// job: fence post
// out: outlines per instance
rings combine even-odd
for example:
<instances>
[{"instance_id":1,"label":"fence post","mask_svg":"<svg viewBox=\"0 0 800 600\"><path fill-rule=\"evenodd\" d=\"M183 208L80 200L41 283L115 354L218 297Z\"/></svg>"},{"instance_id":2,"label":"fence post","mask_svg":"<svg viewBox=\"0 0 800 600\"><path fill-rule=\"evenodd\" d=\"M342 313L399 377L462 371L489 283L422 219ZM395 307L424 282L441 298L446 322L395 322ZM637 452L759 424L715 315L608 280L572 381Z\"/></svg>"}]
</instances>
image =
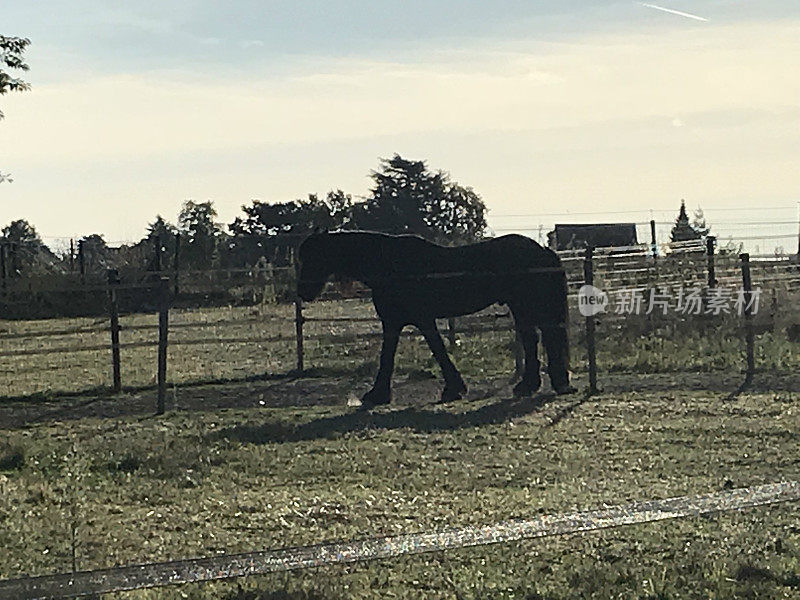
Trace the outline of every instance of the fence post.
<instances>
[{"instance_id":1,"label":"fence post","mask_svg":"<svg viewBox=\"0 0 800 600\"><path fill-rule=\"evenodd\" d=\"M656 259L658 255L658 249L656 233L656 223L654 219L651 219L650 222L651 236L651 240L652 254L654 259Z\"/></svg>"},{"instance_id":2,"label":"fence post","mask_svg":"<svg viewBox=\"0 0 800 600\"><path fill-rule=\"evenodd\" d=\"M589 372L589 387L588 394L593 395L598 393L597 382L596 348L595 335L595 321L593 316L586 316L587 351ZM593 248L590 246L586 248L584 263L584 284L588 286L593 286Z\"/></svg>"},{"instance_id":3,"label":"fence post","mask_svg":"<svg viewBox=\"0 0 800 600\"><path fill-rule=\"evenodd\" d=\"M302 374L304 370L303 326L304 319L302 312L302 301L297 291L300 273L298 264L293 255L292 260L295 270L295 317L296 339L296 349L297 357L296 370L298 374Z\"/></svg>"},{"instance_id":4,"label":"fence post","mask_svg":"<svg viewBox=\"0 0 800 600\"><path fill-rule=\"evenodd\" d=\"M160 237L160 235L156 235L154 239L154 272L160 273L162 269L162 243Z\"/></svg>"},{"instance_id":5,"label":"fence post","mask_svg":"<svg viewBox=\"0 0 800 600\"><path fill-rule=\"evenodd\" d=\"M520 378L524 372L524 362L525 358L524 353L524 348L519 330L517 328L515 322L514 327L515 334L514 349L515 369L514 376L514 380Z\"/></svg>"},{"instance_id":6,"label":"fence post","mask_svg":"<svg viewBox=\"0 0 800 600\"><path fill-rule=\"evenodd\" d=\"M448 326L448 342L451 349L455 347L456 343L456 329L455 331L456 326L454 318L448 318L447 322Z\"/></svg>"},{"instance_id":7,"label":"fence post","mask_svg":"<svg viewBox=\"0 0 800 600\"><path fill-rule=\"evenodd\" d=\"M0 273L2 277L2 292L5 293L7 284L7 279L8 275L7 268L7 243L0 243Z\"/></svg>"},{"instance_id":8,"label":"fence post","mask_svg":"<svg viewBox=\"0 0 800 600\"><path fill-rule=\"evenodd\" d=\"M173 266L174 274L174 296L177 297L179 293L179 279L180 257L180 242L181 238L180 233L176 232L175 235L175 241L174 262Z\"/></svg>"},{"instance_id":9,"label":"fence post","mask_svg":"<svg viewBox=\"0 0 800 600\"><path fill-rule=\"evenodd\" d=\"M170 305L169 288L169 278L163 277L160 280L159 297L160 301L159 320L158 365L158 395L157 414L165 414L165 408L167 365L168 327L169 305Z\"/></svg>"},{"instance_id":10,"label":"fence post","mask_svg":"<svg viewBox=\"0 0 800 600\"><path fill-rule=\"evenodd\" d=\"M716 287L717 283L715 272L715 255L716 237L712 236L708 236L706 239L707 265L708 287L712 289Z\"/></svg>"},{"instance_id":11,"label":"fence post","mask_svg":"<svg viewBox=\"0 0 800 600\"><path fill-rule=\"evenodd\" d=\"M747 368L745 384L749 384L752 380L755 372L754 347L754 334L752 320L752 309L751 305L752 297L752 284L750 266L749 261L750 257L748 253L740 254L742 273L745 327L746 333L746 354Z\"/></svg>"},{"instance_id":12,"label":"fence post","mask_svg":"<svg viewBox=\"0 0 800 600\"><path fill-rule=\"evenodd\" d=\"M119 317L116 288L120 282L117 269L107 269L108 287L108 294L110 318L112 361L113 393L121 393L121 378L119 324Z\"/></svg>"},{"instance_id":13,"label":"fence post","mask_svg":"<svg viewBox=\"0 0 800 600\"><path fill-rule=\"evenodd\" d=\"M81 284L85 284L85 261L84 240L78 240L78 255L80 278Z\"/></svg>"}]
</instances>

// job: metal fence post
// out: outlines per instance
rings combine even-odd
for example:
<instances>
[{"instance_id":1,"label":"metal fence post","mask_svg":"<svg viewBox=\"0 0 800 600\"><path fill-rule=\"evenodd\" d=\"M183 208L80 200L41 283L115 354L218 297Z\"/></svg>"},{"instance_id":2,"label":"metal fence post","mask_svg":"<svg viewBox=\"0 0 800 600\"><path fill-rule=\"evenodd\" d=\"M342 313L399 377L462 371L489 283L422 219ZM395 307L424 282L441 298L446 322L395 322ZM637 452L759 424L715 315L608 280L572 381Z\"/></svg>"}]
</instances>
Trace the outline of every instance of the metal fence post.
<instances>
[{"instance_id":1,"label":"metal fence post","mask_svg":"<svg viewBox=\"0 0 800 600\"><path fill-rule=\"evenodd\" d=\"M717 284L715 273L715 255L716 237L712 236L708 236L706 239L707 265L708 287L711 288L715 288Z\"/></svg>"},{"instance_id":2,"label":"metal fence post","mask_svg":"<svg viewBox=\"0 0 800 600\"><path fill-rule=\"evenodd\" d=\"M586 316L587 349L589 374L589 394L593 395L598 393L597 382L596 348L595 333L595 321L593 316ZM593 249L591 246L586 248L584 263L584 284L588 286L593 286Z\"/></svg>"},{"instance_id":3,"label":"metal fence post","mask_svg":"<svg viewBox=\"0 0 800 600\"><path fill-rule=\"evenodd\" d=\"M746 345L746 354L747 368L745 384L749 384L752 380L755 372L754 345L754 335L752 319L752 284L749 257L748 253L740 254L742 272L743 288L743 296L744 306L743 310L745 321Z\"/></svg>"},{"instance_id":4,"label":"metal fence post","mask_svg":"<svg viewBox=\"0 0 800 600\"><path fill-rule=\"evenodd\" d=\"M300 273L299 265L293 254L292 261L294 265L295 277L295 293L294 297L295 311L296 347L296 370L298 374L302 374L304 370L303 326L304 319L302 312L302 301L297 291Z\"/></svg>"},{"instance_id":5,"label":"metal fence post","mask_svg":"<svg viewBox=\"0 0 800 600\"><path fill-rule=\"evenodd\" d=\"M456 326L454 318L448 318L447 322L448 326L448 342L451 349L456 347Z\"/></svg>"},{"instance_id":6,"label":"metal fence post","mask_svg":"<svg viewBox=\"0 0 800 600\"><path fill-rule=\"evenodd\" d=\"M160 300L159 321L158 364L158 395L157 414L165 414L165 408L167 365L168 329L168 321L170 300L169 287L169 278L163 277L160 279L159 296Z\"/></svg>"},{"instance_id":7,"label":"metal fence post","mask_svg":"<svg viewBox=\"0 0 800 600\"><path fill-rule=\"evenodd\" d=\"M121 393L120 339L119 334L120 330L116 288L120 282L117 269L107 269L108 287L108 293L110 320L111 346L112 354L112 371L113 393Z\"/></svg>"}]
</instances>

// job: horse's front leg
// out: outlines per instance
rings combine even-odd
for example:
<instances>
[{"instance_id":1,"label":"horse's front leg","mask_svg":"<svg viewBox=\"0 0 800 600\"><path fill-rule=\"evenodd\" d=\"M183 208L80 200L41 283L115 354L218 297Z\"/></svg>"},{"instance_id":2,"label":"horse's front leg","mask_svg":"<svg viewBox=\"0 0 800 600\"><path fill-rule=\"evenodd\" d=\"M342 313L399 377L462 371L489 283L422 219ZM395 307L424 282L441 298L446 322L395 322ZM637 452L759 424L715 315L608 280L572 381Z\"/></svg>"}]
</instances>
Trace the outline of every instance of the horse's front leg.
<instances>
[{"instance_id":1,"label":"horse's front leg","mask_svg":"<svg viewBox=\"0 0 800 600\"><path fill-rule=\"evenodd\" d=\"M541 385L540 366L540 362L538 358L538 347L539 337L535 327L524 326L518 330L524 350L525 358L525 363L523 375L521 381L515 386L513 391L515 396L519 397L532 395L538 391Z\"/></svg>"},{"instance_id":2,"label":"horse's front leg","mask_svg":"<svg viewBox=\"0 0 800 600\"><path fill-rule=\"evenodd\" d=\"M389 404L391 397L391 380L394 364L396 351L402 326L382 320L383 338L379 370L373 388L362 397L362 409L367 409L379 405Z\"/></svg>"},{"instance_id":3,"label":"horse's front leg","mask_svg":"<svg viewBox=\"0 0 800 600\"><path fill-rule=\"evenodd\" d=\"M436 325L435 320L418 325L435 358L441 369L445 380L445 387L442 393L441 402L447 402L461 398L466 393L467 389L466 385L462 377L448 355L443 341Z\"/></svg>"}]
</instances>

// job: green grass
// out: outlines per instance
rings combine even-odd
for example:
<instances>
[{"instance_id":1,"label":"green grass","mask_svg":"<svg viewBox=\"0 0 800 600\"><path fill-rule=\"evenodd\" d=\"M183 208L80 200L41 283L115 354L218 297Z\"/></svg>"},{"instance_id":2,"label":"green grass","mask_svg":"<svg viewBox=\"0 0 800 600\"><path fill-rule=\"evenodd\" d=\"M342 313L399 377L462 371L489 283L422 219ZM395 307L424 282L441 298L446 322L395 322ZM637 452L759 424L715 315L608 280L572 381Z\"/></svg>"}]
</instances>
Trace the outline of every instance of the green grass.
<instances>
[{"instance_id":1,"label":"green grass","mask_svg":"<svg viewBox=\"0 0 800 600\"><path fill-rule=\"evenodd\" d=\"M154 391L150 385L151 349L135 349L123 360L125 382L144 386L117 397L87 394L0 402L0 578L71 570L73 549L80 569L441 529L640 500L706 492L800 477L796 436L800 423L800 352L778 331L758 335L756 385L736 396L743 366L742 334L734 327L628 321L624 328L608 319L597 330L602 395L512 400L508 380L513 366L511 333L507 331L462 335L452 353L472 389L467 399L445 406L433 404L440 390L439 371L419 335L401 340L393 405L370 414L354 413L345 403L369 389L380 341L359 337L374 324L307 323L308 333L353 337L348 345L307 340L308 377L297 379L258 379L258 374L288 372L294 361L292 344L172 347L169 414L153 418ZM120 598L330 599L337 598L800 598L800 529L793 504L737 513L249 579L120 594ZM17 395L84 385L71 363L50 371L38 356L5 362L7 379ZM216 324L191 336L273 334L293 327L289 320L281 324L248 324L233 332ZM175 312L175 322L209 322L254 316L239 309ZM309 315L367 316L371 307L355 303L322 303L309 309ZM581 322L572 322L573 367L579 387L586 386ZM3 323L6 328L64 328L65 322ZM102 379L106 364L78 363ZM231 380L217 385L188 385L211 378ZM135 316L129 323L145 323L153 317ZM130 331L128 340L153 333Z\"/></svg>"},{"instance_id":2,"label":"green grass","mask_svg":"<svg viewBox=\"0 0 800 600\"><path fill-rule=\"evenodd\" d=\"M744 394L732 402L723 394L674 390L610 393L583 402L580 398L508 400L505 387L484 398L442 407L419 402L437 391L437 382L413 380L397 384L398 406L371 415L354 413L340 404L349 391L342 381L320 394L314 379L297 382L275 406L173 412L159 419L138 417L82 418L5 431L4 455L14 455L0 474L0 544L5 550L1 576L70 570L70 523L75 524L79 568L217 554L467 525L630 501L694 493L800 477L795 435L799 425L797 392ZM797 578L800 548L795 505L709 518L641 526L605 532L268 577L242 582L243 592L228 583L130 594L125 597L267 598L284 590L298 597L549 597L739 597L799 593ZM214 386L190 390L194 409L206 398L274 394L278 388L255 382L249 387ZM319 394L320 406L297 406L307 394Z\"/></svg>"}]
</instances>

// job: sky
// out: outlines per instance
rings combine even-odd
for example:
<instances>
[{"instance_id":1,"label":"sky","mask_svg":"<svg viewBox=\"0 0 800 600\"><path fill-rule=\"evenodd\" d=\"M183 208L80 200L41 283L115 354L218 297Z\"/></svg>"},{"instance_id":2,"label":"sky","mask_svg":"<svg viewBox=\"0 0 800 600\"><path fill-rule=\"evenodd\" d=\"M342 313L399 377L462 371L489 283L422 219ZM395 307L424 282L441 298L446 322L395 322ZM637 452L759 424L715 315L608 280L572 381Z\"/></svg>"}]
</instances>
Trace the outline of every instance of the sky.
<instances>
[{"instance_id":1,"label":"sky","mask_svg":"<svg viewBox=\"0 0 800 600\"><path fill-rule=\"evenodd\" d=\"M13 182L0 182L0 224L26 217L46 240L101 232L110 243L139 239L158 213L174 222L183 200L214 201L222 223L230 223L252 198L275 203L340 188L357 198L369 194L371 171L394 152L449 172L455 181L475 188L489 208L489 222L497 232L535 227L541 223L673 219L683 197L691 209L702 207L707 215L740 222L780 220L795 234L800 186L800 7L796 0L658 0L654 2L565 0L431 1L296 0L215 2L204 0L115 2L6 0L1 9L0 34L29 37L30 92L0 96L0 172L12 174Z\"/></svg>"}]
</instances>

